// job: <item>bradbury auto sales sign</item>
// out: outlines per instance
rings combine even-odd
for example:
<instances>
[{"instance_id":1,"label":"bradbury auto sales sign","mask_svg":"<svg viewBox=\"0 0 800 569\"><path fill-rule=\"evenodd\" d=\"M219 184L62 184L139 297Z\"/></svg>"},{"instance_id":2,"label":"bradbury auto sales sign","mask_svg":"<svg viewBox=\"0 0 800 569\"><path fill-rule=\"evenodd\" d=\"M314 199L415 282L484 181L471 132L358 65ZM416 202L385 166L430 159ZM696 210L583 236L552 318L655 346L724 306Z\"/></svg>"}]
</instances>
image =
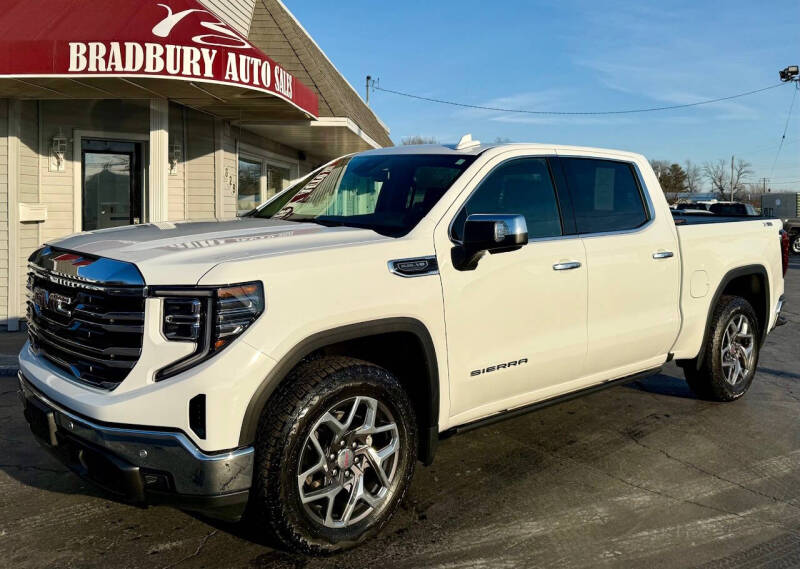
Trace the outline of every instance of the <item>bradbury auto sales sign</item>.
<instances>
[{"instance_id":1,"label":"bradbury auto sales sign","mask_svg":"<svg viewBox=\"0 0 800 569\"><path fill-rule=\"evenodd\" d=\"M286 100L313 116L318 115L318 100L314 93L242 36L194 0L166 0L162 2L134 0L11 0L0 14L0 43L5 44L0 51L0 77L164 77L201 82L228 84L270 93Z\"/></svg>"}]
</instances>

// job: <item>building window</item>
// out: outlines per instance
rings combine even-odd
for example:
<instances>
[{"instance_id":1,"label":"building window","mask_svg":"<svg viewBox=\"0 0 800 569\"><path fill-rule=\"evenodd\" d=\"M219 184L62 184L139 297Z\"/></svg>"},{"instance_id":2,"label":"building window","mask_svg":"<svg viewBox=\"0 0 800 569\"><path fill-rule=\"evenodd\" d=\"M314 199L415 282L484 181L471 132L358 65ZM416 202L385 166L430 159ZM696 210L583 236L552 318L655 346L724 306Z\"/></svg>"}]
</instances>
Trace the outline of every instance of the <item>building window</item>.
<instances>
[{"instance_id":1,"label":"building window","mask_svg":"<svg viewBox=\"0 0 800 569\"><path fill-rule=\"evenodd\" d=\"M252 210L272 197L287 188L290 181L297 176L298 165L272 158L272 155L255 148L248 147L246 152L240 152L238 162L238 181L237 214L240 216Z\"/></svg>"},{"instance_id":2,"label":"building window","mask_svg":"<svg viewBox=\"0 0 800 569\"><path fill-rule=\"evenodd\" d=\"M266 183L267 189L265 199L267 199L275 195L285 189L291 179L291 173L290 168L267 163L266 172Z\"/></svg>"},{"instance_id":3,"label":"building window","mask_svg":"<svg viewBox=\"0 0 800 569\"><path fill-rule=\"evenodd\" d=\"M261 183L263 165L261 161L243 157L240 157L238 163L238 186L237 215L241 215L253 209L263 201L263 193Z\"/></svg>"}]
</instances>

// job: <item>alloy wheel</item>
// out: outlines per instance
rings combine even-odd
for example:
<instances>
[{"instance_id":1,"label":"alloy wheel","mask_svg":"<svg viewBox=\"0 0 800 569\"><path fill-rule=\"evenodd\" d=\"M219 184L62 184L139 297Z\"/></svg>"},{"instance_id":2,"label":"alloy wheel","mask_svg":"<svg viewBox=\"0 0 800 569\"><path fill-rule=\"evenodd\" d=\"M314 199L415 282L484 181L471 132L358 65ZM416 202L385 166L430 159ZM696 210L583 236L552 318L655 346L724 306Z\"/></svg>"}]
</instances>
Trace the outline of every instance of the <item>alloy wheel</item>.
<instances>
[{"instance_id":1,"label":"alloy wheel","mask_svg":"<svg viewBox=\"0 0 800 569\"><path fill-rule=\"evenodd\" d=\"M742 314L737 314L729 322L724 333L722 343L721 363L725 380L733 386L745 378L751 372L754 361L754 352L755 344L754 327L748 317Z\"/></svg>"},{"instance_id":2,"label":"alloy wheel","mask_svg":"<svg viewBox=\"0 0 800 569\"><path fill-rule=\"evenodd\" d=\"M397 469L400 444L398 428L392 414L385 405L372 397L358 396L341 401L328 409L311 429L302 446L297 471L297 481L300 499L306 511L314 521L328 528L346 528L360 522L389 500Z\"/></svg>"}]
</instances>

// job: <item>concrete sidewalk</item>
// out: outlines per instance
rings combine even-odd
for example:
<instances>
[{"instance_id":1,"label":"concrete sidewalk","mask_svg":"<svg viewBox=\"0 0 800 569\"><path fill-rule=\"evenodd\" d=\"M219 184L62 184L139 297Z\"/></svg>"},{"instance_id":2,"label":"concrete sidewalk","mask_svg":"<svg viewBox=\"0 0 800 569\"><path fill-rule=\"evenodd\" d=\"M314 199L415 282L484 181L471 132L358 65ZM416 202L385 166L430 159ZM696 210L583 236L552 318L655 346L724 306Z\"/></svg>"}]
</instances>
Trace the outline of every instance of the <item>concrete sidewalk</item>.
<instances>
[{"instance_id":1,"label":"concrete sidewalk","mask_svg":"<svg viewBox=\"0 0 800 569\"><path fill-rule=\"evenodd\" d=\"M17 355L24 344L27 338L26 332L0 332L0 376L15 375L18 369Z\"/></svg>"}]
</instances>

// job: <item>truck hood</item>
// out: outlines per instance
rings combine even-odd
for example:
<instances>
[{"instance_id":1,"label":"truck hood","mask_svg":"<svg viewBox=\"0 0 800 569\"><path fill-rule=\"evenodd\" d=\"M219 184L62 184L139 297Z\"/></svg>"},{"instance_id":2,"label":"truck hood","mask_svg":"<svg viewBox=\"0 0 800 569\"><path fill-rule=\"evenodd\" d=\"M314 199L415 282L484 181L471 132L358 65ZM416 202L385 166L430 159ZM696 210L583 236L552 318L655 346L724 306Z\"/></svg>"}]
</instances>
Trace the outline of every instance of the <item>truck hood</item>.
<instances>
[{"instance_id":1,"label":"truck hood","mask_svg":"<svg viewBox=\"0 0 800 569\"><path fill-rule=\"evenodd\" d=\"M219 263L261 256L278 255L320 248L348 246L389 239L370 230L346 227L327 227L312 223L301 223L270 219L241 218L233 220L153 223L79 233L47 244L69 251L134 263L139 268L147 284L196 284L205 273Z\"/></svg>"}]
</instances>

